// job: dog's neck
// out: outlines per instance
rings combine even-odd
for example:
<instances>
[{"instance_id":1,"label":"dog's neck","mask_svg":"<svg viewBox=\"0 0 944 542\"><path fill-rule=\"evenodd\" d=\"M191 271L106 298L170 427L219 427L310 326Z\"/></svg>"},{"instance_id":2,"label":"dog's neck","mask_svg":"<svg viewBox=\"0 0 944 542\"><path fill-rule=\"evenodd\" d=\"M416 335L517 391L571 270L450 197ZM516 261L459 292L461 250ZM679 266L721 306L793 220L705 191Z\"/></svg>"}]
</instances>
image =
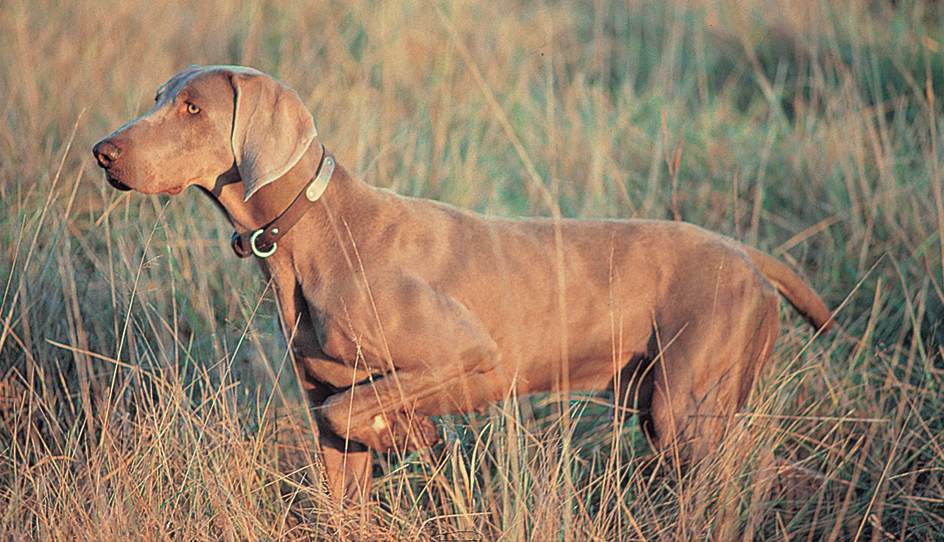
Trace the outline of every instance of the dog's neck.
<instances>
[{"instance_id":1,"label":"dog's neck","mask_svg":"<svg viewBox=\"0 0 944 542\"><path fill-rule=\"evenodd\" d=\"M216 199L227 215L228 219L238 231L254 230L266 224L285 210L297 196L313 179L323 156L324 150L321 144L316 138L299 160L287 173L278 179L262 187L246 201L243 201L244 186L235 166L217 179L215 186L207 192Z\"/></svg>"},{"instance_id":2,"label":"dog's neck","mask_svg":"<svg viewBox=\"0 0 944 542\"><path fill-rule=\"evenodd\" d=\"M333 175L329 172L325 175L326 159L330 156L316 137L296 165L283 176L258 190L248 201L243 201L243 184L235 167L218 178L212 190L203 189L218 205L239 234L246 234L242 245L247 251L250 247L247 241L250 234L267 225L290 207L297 197L301 200L296 205L308 206L294 228L309 232L305 237L307 244L314 244L326 234L328 206L332 211L342 213L352 205L351 199L357 199L359 184L340 166L332 163ZM316 176L322 183L330 180L320 197L313 202L308 200L301 192L311 187ZM237 250L237 254L244 255L249 253Z\"/></svg>"}]
</instances>

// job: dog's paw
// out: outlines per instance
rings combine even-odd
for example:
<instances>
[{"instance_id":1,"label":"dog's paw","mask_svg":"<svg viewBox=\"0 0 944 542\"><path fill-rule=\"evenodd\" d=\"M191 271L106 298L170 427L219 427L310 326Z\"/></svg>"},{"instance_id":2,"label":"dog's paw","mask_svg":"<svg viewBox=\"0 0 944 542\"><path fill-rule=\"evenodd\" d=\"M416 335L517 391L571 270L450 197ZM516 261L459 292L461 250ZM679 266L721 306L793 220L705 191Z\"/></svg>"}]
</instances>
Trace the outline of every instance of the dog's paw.
<instances>
[{"instance_id":1,"label":"dog's paw","mask_svg":"<svg viewBox=\"0 0 944 542\"><path fill-rule=\"evenodd\" d=\"M320 423L342 438L360 443L378 451L386 451L392 449L400 451L413 451L430 447L440 442L438 428L432 420L425 416L398 411L377 414L372 417L363 413L357 416L351 416L341 401L331 397L319 412Z\"/></svg>"},{"instance_id":2,"label":"dog's paw","mask_svg":"<svg viewBox=\"0 0 944 542\"><path fill-rule=\"evenodd\" d=\"M415 414L411 415L401 411L390 413L379 414L374 417L369 428L379 446L375 449L384 450L394 449L403 452L413 451L428 448L440 442L438 427L431 419L425 416Z\"/></svg>"}]
</instances>

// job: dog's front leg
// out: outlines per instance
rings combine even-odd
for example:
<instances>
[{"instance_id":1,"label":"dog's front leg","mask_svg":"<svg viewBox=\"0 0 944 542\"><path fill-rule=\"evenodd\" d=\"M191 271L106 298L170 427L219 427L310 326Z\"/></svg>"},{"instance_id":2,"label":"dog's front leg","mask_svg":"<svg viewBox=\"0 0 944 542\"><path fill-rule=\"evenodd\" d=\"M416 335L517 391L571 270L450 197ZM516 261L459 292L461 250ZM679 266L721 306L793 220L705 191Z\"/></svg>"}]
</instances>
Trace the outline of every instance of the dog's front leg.
<instances>
[{"instance_id":1,"label":"dog's front leg","mask_svg":"<svg viewBox=\"0 0 944 542\"><path fill-rule=\"evenodd\" d=\"M369 449L362 444L342 438L317 414L329 397L339 389L329 382L357 381L363 377L350 373L350 369L327 358L316 338L315 325L301 289L291 274L274 272L273 277L283 333L291 345L296 376L310 407L315 413L315 428L319 455L327 487L332 497L338 502L362 505L369 500L371 477L371 454Z\"/></svg>"},{"instance_id":2,"label":"dog's front leg","mask_svg":"<svg viewBox=\"0 0 944 542\"><path fill-rule=\"evenodd\" d=\"M316 414L315 418L320 457L327 487L333 498L339 501L356 504L365 504L369 498L371 479L371 451L361 443L345 439L336 434L323 418ZM316 381L310 375L298 374L306 391L309 404L317 413L334 389L330 386ZM296 362L299 369L303 368L304 362Z\"/></svg>"},{"instance_id":3,"label":"dog's front leg","mask_svg":"<svg viewBox=\"0 0 944 542\"><path fill-rule=\"evenodd\" d=\"M336 433L380 451L389 450L410 451L429 447L439 442L438 430L429 416L469 412L500 400L507 391L509 385L498 383L502 380L495 370L483 372L441 371L425 369L393 371L381 379L363 383L330 397L318 414L319 419ZM452 370L458 366L446 364Z\"/></svg>"},{"instance_id":4,"label":"dog's front leg","mask_svg":"<svg viewBox=\"0 0 944 542\"><path fill-rule=\"evenodd\" d=\"M336 434L380 451L392 449L408 451L427 447L439 442L438 431L429 416L469 412L502 399L511 387L512 372L503 367L497 345L482 322L463 305L451 297L440 294L422 283L409 289L411 303L398 305L399 317L389 319L385 344L389 346L389 360L394 369L365 381L327 399L318 415ZM371 356L383 359L384 354L373 354L370 348L365 348L368 365L381 366L383 362L373 362ZM381 303L380 313L387 307Z\"/></svg>"}]
</instances>

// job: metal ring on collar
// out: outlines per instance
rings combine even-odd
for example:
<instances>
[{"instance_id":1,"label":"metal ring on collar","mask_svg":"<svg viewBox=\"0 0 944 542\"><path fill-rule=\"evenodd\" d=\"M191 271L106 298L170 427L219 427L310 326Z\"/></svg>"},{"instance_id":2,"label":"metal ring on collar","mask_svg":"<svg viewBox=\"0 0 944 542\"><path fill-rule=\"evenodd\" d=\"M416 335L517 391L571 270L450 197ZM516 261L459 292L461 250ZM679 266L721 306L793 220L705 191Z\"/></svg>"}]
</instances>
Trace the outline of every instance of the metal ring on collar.
<instances>
[{"instance_id":1,"label":"metal ring on collar","mask_svg":"<svg viewBox=\"0 0 944 542\"><path fill-rule=\"evenodd\" d=\"M266 258L272 255L275 251L277 247L277 243L273 243L272 247L267 252L263 252L258 249L256 245L256 240L258 236L264 232L264 229L260 229L253 233L250 239L250 244L252 252L258 257L262 258Z\"/></svg>"}]
</instances>

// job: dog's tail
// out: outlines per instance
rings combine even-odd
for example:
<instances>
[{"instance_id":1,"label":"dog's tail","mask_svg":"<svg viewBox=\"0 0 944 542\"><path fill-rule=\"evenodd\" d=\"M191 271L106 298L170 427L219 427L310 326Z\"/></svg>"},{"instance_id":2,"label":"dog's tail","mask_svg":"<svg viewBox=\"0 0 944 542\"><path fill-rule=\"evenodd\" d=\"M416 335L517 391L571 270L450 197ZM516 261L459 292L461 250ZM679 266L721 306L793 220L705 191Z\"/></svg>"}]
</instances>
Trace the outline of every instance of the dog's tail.
<instances>
[{"instance_id":1,"label":"dog's tail","mask_svg":"<svg viewBox=\"0 0 944 542\"><path fill-rule=\"evenodd\" d=\"M813 328L825 333L832 329L834 321L829 310L815 291L798 275L780 261L765 253L743 244L742 249L748 254L754 264L765 277L771 282L785 299L802 315Z\"/></svg>"}]
</instances>

